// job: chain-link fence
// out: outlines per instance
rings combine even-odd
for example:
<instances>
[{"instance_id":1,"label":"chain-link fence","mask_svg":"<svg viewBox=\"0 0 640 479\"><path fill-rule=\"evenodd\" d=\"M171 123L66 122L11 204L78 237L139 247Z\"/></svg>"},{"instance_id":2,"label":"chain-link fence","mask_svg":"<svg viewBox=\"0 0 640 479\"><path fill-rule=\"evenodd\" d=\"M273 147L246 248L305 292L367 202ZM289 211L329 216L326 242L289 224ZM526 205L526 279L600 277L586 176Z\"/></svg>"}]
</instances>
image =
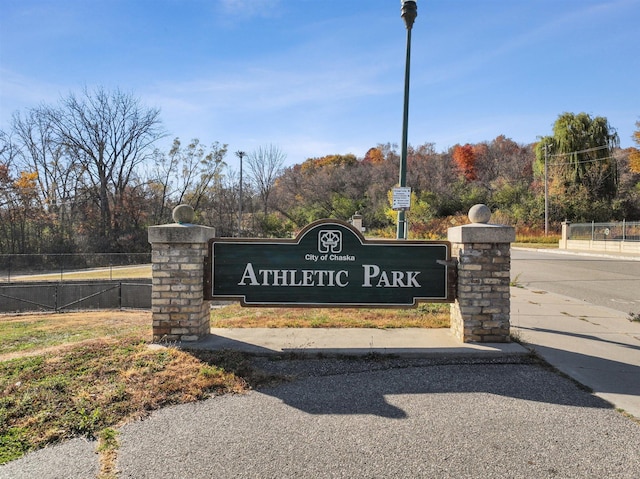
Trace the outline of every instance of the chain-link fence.
<instances>
[{"instance_id":1,"label":"chain-link fence","mask_svg":"<svg viewBox=\"0 0 640 479\"><path fill-rule=\"evenodd\" d=\"M567 239L572 240L609 241L640 241L640 222L630 222L625 221L619 222L598 223L594 222L590 223L582 223L570 224L569 226Z\"/></svg>"},{"instance_id":2,"label":"chain-link fence","mask_svg":"<svg viewBox=\"0 0 640 479\"><path fill-rule=\"evenodd\" d=\"M0 281L5 283L32 281L63 281L85 279L94 280L98 279L139 278L150 277L151 253L71 253L67 254L0 254Z\"/></svg>"}]
</instances>

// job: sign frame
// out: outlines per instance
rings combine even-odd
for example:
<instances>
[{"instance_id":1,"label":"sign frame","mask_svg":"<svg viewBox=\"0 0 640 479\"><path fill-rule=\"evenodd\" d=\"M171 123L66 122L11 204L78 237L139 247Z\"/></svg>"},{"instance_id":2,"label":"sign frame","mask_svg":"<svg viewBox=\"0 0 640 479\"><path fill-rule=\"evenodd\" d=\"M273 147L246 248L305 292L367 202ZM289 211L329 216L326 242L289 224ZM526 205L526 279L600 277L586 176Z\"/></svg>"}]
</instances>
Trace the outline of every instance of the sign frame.
<instances>
[{"instance_id":1,"label":"sign frame","mask_svg":"<svg viewBox=\"0 0 640 479\"><path fill-rule=\"evenodd\" d=\"M455 301L456 268L451 259L451 243L447 241L366 239L354 226L341 220L324 219L308 224L292 239L230 238L212 238L209 242L208 255L205 259L204 299L240 301L241 306L260 307L414 308L420 303L451 303ZM361 263L363 257L377 259L365 263ZM416 266L422 257L426 260L423 266ZM352 279L361 285L348 287ZM301 299L292 293L301 293ZM324 299L325 290L329 300Z\"/></svg>"}]
</instances>

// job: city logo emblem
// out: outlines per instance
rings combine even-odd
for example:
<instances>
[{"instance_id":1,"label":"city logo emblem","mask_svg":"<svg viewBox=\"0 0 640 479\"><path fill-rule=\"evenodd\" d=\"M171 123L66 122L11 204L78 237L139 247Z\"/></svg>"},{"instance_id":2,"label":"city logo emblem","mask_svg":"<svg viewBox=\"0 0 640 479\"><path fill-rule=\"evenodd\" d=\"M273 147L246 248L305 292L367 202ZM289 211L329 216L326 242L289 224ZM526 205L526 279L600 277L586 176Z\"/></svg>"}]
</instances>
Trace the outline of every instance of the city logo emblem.
<instances>
[{"instance_id":1,"label":"city logo emblem","mask_svg":"<svg viewBox=\"0 0 640 479\"><path fill-rule=\"evenodd\" d=\"M320 230L318 234L318 253L340 253L342 250L342 232L339 230Z\"/></svg>"}]
</instances>

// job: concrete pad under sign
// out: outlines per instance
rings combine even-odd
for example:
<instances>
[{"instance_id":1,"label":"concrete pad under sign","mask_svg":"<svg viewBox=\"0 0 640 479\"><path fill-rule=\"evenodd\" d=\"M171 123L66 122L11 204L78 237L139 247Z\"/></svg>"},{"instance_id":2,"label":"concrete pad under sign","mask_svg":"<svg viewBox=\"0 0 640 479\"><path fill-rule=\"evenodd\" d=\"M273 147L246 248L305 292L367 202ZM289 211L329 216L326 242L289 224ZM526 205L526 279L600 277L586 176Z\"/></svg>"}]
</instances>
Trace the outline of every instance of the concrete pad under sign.
<instances>
[{"instance_id":1,"label":"concrete pad under sign","mask_svg":"<svg viewBox=\"0 0 640 479\"><path fill-rule=\"evenodd\" d=\"M382 329L354 328L343 329L335 328L213 328L210 336L194 343L185 343L184 346L192 349L233 350L259 355L279 355L286 354L338 356L363 356L371 354L377 354L416 358L425 357L484 357L522 355L530 354L527 349L516 343L461 343L451 334L449 329L424 329L416 328Z\"/></svg>"}]
</instances>

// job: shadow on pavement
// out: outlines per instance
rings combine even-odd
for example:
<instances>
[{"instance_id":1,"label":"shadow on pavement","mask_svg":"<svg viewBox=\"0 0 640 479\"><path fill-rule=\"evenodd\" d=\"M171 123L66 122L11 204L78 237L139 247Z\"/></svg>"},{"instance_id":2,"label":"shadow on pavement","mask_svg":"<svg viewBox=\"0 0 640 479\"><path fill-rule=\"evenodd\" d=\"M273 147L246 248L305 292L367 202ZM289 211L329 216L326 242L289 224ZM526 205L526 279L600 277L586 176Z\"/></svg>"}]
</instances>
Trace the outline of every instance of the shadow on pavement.
<instances>
[{"instance_id":1,"label":"shadow on pavement","mask_svg":"<svg viewBox=\"0 0 640 479\"><path fill-rule=\"evenodd\" d=\"M536 332L554 334L568 336L576 338L600 342L610 344L640 351L640 346L618 341L614 341L593 335L571 332L558 329L553 330L545 328L533 327L518 326L517 329L522 330L526 330Z\"/></svg>"},{"instance_id":2,"label":"shadow on pavement","mask_svg":"<svg viewBox=\"0 0 640 479\"><path fill-rule=\"evenodd\" d=\"M259 389L260 392L276 397L286 404L311 414L350 414L357 415L370 414L392 419L406 419L407 413L388 400L397 395L429 395L479 393L491 396L499 396L522 400L586 408L612 408L609 403L579 388L576 384L547 368L536 364L456 364L423 366L404 367L402 372L398 374L398 367L375 371L365 371L327 376L318 380L319 388L306 394L300 394L300 388L293 383L285 384L278 387Z\"/></svg>"},{"instance_id":3,"label":"shadow on pavement","mask_svg":"<svg viewBox=\"0 0 640 479\"><path fill-rule=\"evenodd\" d=\"M530 356L456 355L453 351L448 355L444 349L432 357L411 358L377 355L335 356L335 350L331 350L332 357L322 357L326 350L314 348L312 357L307 350L292 348L279 355L266 348L229 339L224 346L230 351L240 351L254 356L253 364L271 373L296 378L275 387L258 387L259 392L278 398L284 403L311 414L363 415L368 414L394 419L406 419L407 412L392 404L387 398L397 395L413 394L418 395L457 393L479 393L552 404L593 408L612 408L609 403L580 389L576 384L565 378ZM300 382L317 381L315 388L300 388ZM421 348L410 352L430 352ZM263 356L256 362L257 356Z\"/></svg>"},{"instance_id":4,"label":"shadow on pavement","mask_svg":"<svg viewBox=\"0 0 640 479\"><path fill-rule=\"evenodd\" d=\"M621 394L640 398L640 366L610 359L543 346L534 345L534 349L539 356L549 363L553 363L558 370L568 375L576 381L597 393L604 393ZM628 345L622 345L626 347L633 347Z\"/></svg>"}]
</instances>

